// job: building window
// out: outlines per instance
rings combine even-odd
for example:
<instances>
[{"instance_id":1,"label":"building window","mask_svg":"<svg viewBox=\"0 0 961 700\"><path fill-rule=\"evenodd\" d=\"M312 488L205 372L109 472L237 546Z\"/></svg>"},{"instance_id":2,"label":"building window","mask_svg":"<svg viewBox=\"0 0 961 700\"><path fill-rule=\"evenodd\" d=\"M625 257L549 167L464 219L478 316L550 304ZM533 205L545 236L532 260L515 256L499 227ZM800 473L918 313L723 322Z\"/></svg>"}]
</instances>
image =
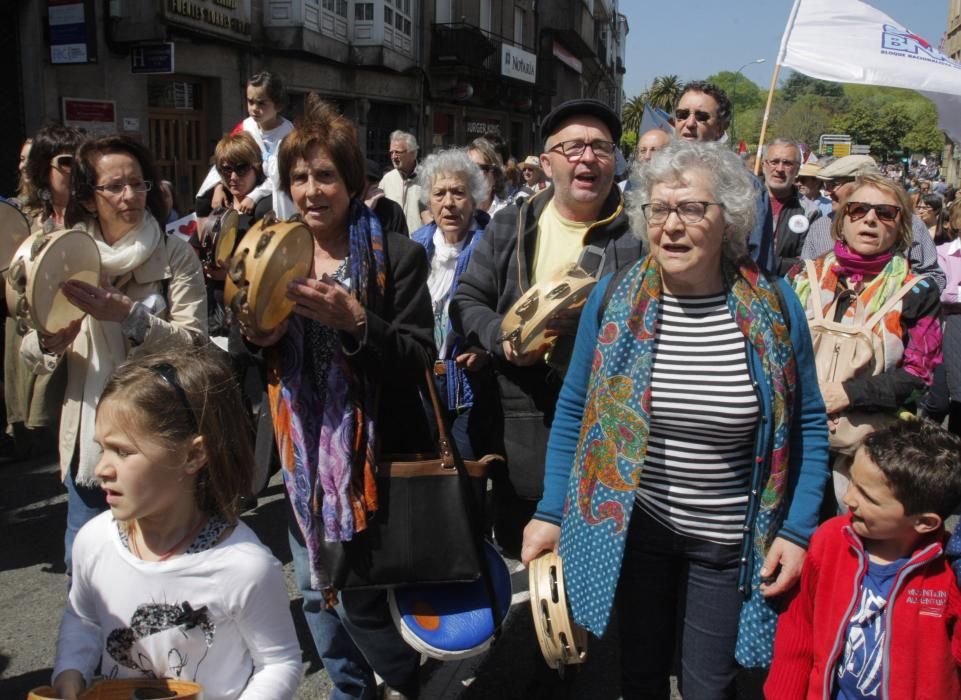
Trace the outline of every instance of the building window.
<instances>
[{"instance_id":1,"label":"building window","mask_svg":"<svg viewBox=\"0 0 961 700\"><path fill-rule=\"evenodd\" d=\"M347 0L323 0L322 6L324 10L332 12L341 17L347 18Z\"/></svg>"},{"instance_id":2,"label":"building window","mask_svg":"<svg viewBox=\"0 0 961 700\"><path fill-rule=\"evenodd\" d=\"M359 2L355 4L355 21L372 21L374 17L374 3L370 2Z\"/></svg>"}]
</instances>

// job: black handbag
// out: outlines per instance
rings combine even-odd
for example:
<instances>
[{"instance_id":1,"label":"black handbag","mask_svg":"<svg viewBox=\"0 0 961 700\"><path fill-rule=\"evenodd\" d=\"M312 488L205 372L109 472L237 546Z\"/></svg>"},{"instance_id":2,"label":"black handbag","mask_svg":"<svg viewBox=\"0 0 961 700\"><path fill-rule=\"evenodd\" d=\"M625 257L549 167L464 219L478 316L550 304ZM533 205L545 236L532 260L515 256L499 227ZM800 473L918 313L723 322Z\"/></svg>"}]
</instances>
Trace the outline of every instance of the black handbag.
<instances>
[{"instance_id":1,"label":"black handbag","mask_svg":"<svg viewBox=\"0 0 961 700\"><path fill-rule=\"evenodd\" d=\"M442 411L432 377L428 372L426 384L437 423L438 453L429 455L383 455L377 465L378 510L370 516L367 529L356 533L349 542L321 542L320 559L335 589L342 590L391 587L427 583L464 582L477 580L486 566L481 558L482 512L490 464L504 459L498 455L487 455L476 461L463 461L457 453Z\"/></svg>"}]
</instances>

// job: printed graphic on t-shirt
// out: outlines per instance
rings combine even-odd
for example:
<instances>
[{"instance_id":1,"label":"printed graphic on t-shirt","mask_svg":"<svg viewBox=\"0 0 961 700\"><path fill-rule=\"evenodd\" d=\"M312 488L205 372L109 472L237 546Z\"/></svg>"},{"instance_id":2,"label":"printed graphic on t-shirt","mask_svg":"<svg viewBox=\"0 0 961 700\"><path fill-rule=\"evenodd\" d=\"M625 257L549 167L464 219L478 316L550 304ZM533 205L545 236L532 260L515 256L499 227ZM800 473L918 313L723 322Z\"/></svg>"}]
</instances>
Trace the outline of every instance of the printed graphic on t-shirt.
<instances>
[{"instance_id":1,"label":"printed graphic on t-shirt","mask_svg":"<svg viewBox=\"0 0 961 700\"><path fill-rule=\"evenodd\" d=\"M878 595L868 587L864 586L858 608L851 618L844 651L837 667L838 678L839 698L857 697L862 698L878 697L882 675L883 650L885 635L883 611L886 605L886 599ZM844 692L844 688L857 689L859 695L849 695Z\"/></svg>"},{"instance_id":2,"label":"printed graphic on t-shirt","mask_svg":"<svg viewBox=\"0 0 961 700\"><path fill-rule=\"evenodd\" d=\"M214 639L215 626L208 616L206 606L195 611L188 602L178 605L151 603L138 606L128 627L114 629L106 639L106 651L115 663L111 666L104 658L103 675L108 678L128 678L138 673L146 678L173 678L193 681L197 678L199 669Z\"/></svg>"}]
</instances>

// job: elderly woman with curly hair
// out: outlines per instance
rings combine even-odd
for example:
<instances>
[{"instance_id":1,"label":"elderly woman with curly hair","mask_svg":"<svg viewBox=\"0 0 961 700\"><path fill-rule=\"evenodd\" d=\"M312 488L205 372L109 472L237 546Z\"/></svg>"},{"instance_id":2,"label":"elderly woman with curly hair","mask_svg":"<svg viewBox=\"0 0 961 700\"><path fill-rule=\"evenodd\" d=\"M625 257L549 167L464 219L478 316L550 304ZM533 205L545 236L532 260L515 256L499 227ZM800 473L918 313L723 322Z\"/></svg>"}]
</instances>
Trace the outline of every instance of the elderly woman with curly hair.
<instances>
[{"instance_id":1,"label":"elderly woman with curly hair","mask_svg":"<svg viewBox=\"0 0 961 700\"><path fill-rule=\"evenodd\" d=\"M598 283L581 315L574 353L559 400L548 448L543 498L524 536L523 561L559 546L574 620L598 636L605 632L616 596L622 658L623 698L667 698L674 651L680 649L680 685L685 698L730 697L738 664L761 667L770 661L776 613L767 601L795 586L817 517L827 473L827 439L824 407L818 390L809 333L800 304L786 283L763 275L747 254L746 240L755 219L754 187L736 155L716 144L680 141L661 151L635 173L629 211L633 228L646 238L651 252L642 261Z\"/></svg>"},{"instance_id":2,"label":"elderly woman with curly hair","mask_svg":"<svg viewBox=\"0 0 961 700\"><path fill-rule=\"evenodd\" d=\"M484 454L481 442L490 438L489 407L474 407L490 397L492 379L488 365L489 355L483 348L467 346L464 338L452 331L448 310L450 300L490 217L480 206L488 192L488 180L466 149L451 149L432 153L418 167L418 182L421 187L421 198L430 210L433 221L413 233L412 239L425 248L430 264L428 284L434 312L434 336L438 357L433 369L435 383L442 404L446 404L453 439L462 457L473 460Z\"/></svg>"}]
</instances>

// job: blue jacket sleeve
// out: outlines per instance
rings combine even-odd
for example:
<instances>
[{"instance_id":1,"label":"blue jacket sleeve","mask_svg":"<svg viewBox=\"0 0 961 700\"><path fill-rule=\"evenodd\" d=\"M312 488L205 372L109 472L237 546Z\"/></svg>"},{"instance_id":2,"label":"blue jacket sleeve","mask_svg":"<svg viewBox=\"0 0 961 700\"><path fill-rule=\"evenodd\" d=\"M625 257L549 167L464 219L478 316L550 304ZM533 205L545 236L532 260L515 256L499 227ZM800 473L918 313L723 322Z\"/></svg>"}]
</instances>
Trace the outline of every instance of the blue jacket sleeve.
<instances>
[{"instance_id":1,"label":"blue jacket sleeve","mask_svg":"<svg viewBox=\"0 0 961 700\"><path fill-rule=\"evenodd\" d=\"M608 274L599 281L589 297L581 314L573 351L565 378L557 403L547 448L543 494L533 518L560 525L563 514L568 484L579 438L587 391L599 327L599 315L612 274Z\"/></svg>"},{"instance_id":2,"label":"blue jacket sleeve","mask_svg":"<svg viewBox=\"0 0 961 700\"><path fill-rule=\"evenodd\" d=\"M748 238L748 247L750 255L761 269L775 275L778 269L775 261L772 217L768 193L766 188L760 180L752 175L752 183L754 184L757 200L756 204L757 208L755 224Z\"/></svg>"},{"instance_id":3,"label":"blue jacket sleeve","mask_svg":"<svg viewBox=\"0 0 961 700\"><path fill-rule=\"evenodd\" d=\"M797 373L790 440L788 495L791 499L786 519L778 535L805 548L817 526L819 510L829 473L828 433L826 410L820 392L809 329L803 307L790 285L783 280L779 280L791 325L791 338L796 357Z\"/></svg>"}]
</instances>

